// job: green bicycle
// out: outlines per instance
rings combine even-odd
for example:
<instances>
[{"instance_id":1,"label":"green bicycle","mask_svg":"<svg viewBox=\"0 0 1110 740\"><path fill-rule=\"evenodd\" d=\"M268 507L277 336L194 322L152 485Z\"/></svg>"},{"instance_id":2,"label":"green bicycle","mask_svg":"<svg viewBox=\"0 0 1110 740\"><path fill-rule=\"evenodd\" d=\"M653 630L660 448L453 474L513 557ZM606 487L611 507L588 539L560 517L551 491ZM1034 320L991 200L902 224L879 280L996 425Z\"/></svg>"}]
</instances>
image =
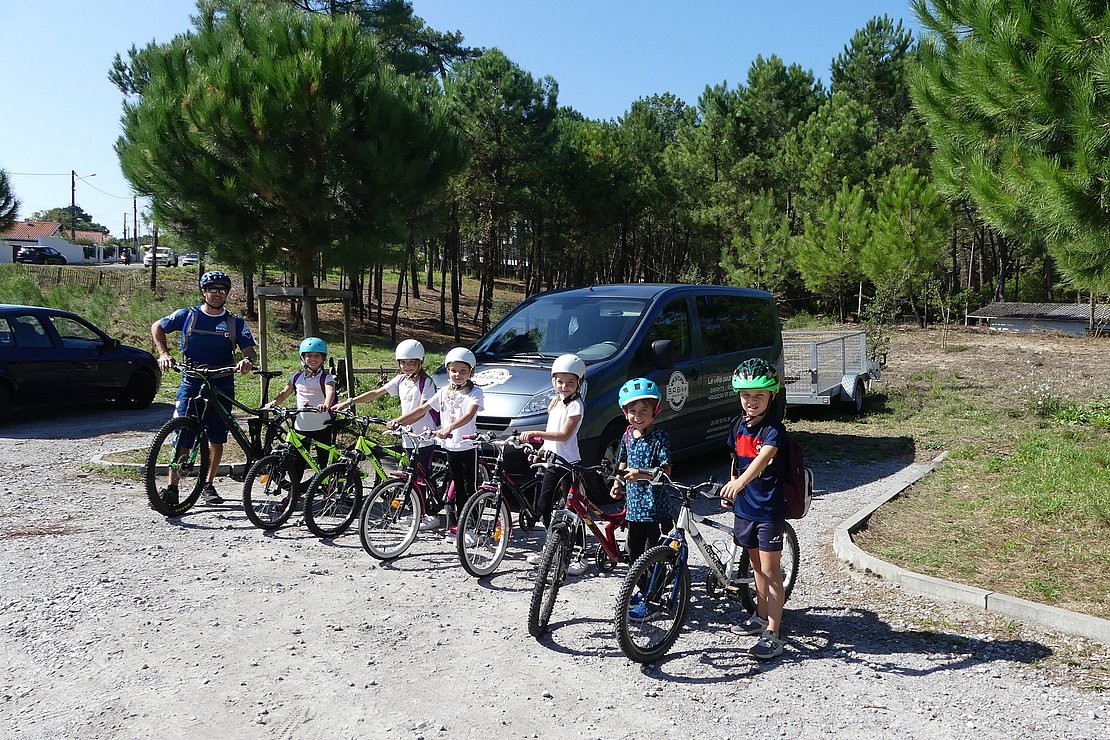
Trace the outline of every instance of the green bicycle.
<instances>
[{"instance_id":1,"label":"green bicycle","mask_svg":"<svg viewBox=\"0 0 1110 740\"><path fill-rule=\"evenodd\" d=\"M242 497L244 509L248 518L255 526L267 531L276 529L286 523L296 508L302 485L298 472L306 468L318 473L339 458L342 451L340 447L309 438L294 428L293 421L302 410L278 408L271 411L280 422L286 426L286 434L284 443L275 448L274 452L259 459L249 468L244 483ZM312 452L321 450L326 453L326 460L320 465ZM331 422L331 426L338 428L346 424ZM305 468L300 468L298 463L303 461Z\"/></svg>"},{"instance_id":2,"label":"green bicycle","mask_svg":"<svg viewBox=\"0 0 1110 740\"><path fill-rule=\"evenodd\" d=\"M355 423L361 429L352 446L342 453L339 460L330 464L315 475L309 484L304 500L304 520L307 527L320 538L334 538L347 530L361 510L367 482L371 490L390 476L382 465L383 458L393 459L395 468L407 469L410 460L404 448L397 446L386 446L367 438L366 433L370 424L384 425L387 421L381 418L352 416Z\"/></svg>"}]
</instances>

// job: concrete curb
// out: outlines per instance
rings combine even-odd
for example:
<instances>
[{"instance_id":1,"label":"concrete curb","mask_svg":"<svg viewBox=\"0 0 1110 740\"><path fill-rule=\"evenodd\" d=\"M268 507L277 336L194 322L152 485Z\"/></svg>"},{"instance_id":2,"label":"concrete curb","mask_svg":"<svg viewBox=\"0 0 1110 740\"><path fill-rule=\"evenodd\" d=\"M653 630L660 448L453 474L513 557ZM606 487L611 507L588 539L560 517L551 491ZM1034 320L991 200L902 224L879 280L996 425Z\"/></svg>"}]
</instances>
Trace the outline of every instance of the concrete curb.
<instances>
[{"instance_id":1,"label":"concrete curb","mask_svg":"<svg viewBox=\"0 0 1110 740\"><path fill-rule=\"evenodd\" d=\"M106 456L139 450L145 451L148 448L144 446L140 448L128 448L103 452L96 455L90 460L91 464L109 468L113 467L120 468L127 468L135 470L141 473L146 463L127 463L105 460ZM221 463L217 470L217 476L227 476L237 468L242 468L242 464L237 464Z\"/></svg>"},{"instance_id":2,"label":"concrete curb","mask_svg":"<svg viewBox=\"0 0 1110 740\"><path fill-rule=\"evenodd\" d=\"M948 453L942 453L927 464L911 464L896 475L897 487L893 492L880 496L839 525L834 532L833 547L838 559L861 572L882 578L910 592L941 600L980 608L988 612L1099 641L1110 645L1110 620L1064 610L1015 597L912 572L877 558L855 545L852 535L865 528L871 515L883 505L894 499L927 474L941 465Z\"/></svg>"}]
</instances>

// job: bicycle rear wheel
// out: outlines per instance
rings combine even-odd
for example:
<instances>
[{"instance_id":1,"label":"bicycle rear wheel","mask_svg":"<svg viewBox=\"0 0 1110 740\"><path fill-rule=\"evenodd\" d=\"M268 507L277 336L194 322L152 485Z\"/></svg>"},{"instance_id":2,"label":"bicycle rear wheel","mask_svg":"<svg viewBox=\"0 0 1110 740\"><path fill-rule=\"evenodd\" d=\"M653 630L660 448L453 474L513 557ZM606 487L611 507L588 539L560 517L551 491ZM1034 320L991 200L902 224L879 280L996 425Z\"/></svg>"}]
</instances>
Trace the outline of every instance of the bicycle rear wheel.
<instances>
[{"instance_id":1,"label":"bicycle rear wheel","mask_svg":"<svg viewBox=\"0 0 1110 740\"><path fill-rule=\"evenodd\" d=\"M393 559L403 554L415 540L423 514L423 509L419 498L408 481L392 480L379 485L368 496L360 514L359 533L362 546L370 555L381 560Z\"/></svg>"},{"instance_id":2,"label":"bicycle rear wheel","mask_svg":"<svg viewBox=\"0 0 1110 740\"><path fill-rule=\"evenodd\" d=\"M780 564L783 579L784 591L784 602L790 598L797 576L799 565L800 549L795 531L788 520L785 526ZM750 613L755 614L757 610L757 592L754 580L740 584L740 600L745 609ZM742 549L737 558L736 572L739 577L746 579L752 579L753 575L750 561L747 550Z\"/></svg>"},{"instance_id":3,"label":"bicycle rear wheel","mask_svg":"<svg viewBox=\"0 0 1110 740\"><path fill-rule=\"evenodd\" d=\"M662 657L675 642L684 624L689 601L690 586L688 570L678 551L668 545L659 545L648 550L632 565L621 587L614 610L614 623L619 645L627 658L640 663L650 663Z\"/></svg>"},{"instance_id":4,"label":"bicycle rear wheel","mask_svg":"<svg viewBox=\"0 0 1110 740\"><path fill-rule=\"evenodd\" d=\"M304 506L305 524L312 533L321 538L333 538L345 532L361 511L363 496L362 474L357 465L351 462L341 461L326 467L312 478L305 495Z\"/></svg>"},{"instance_id":5,"label":"bicycle rear wheel","mask_svg":"<svg viewBox=\"0 0 1110 740\"><path fill-rule=\"evenodd\" d=\"M528 615L528 631L534 637L539 638L547 629L559 589L565 577L569 563L569 535L565 527L561 527L550 530L537 572Z\"/></svg>"},{"instance_id":6,"label":"bicycle rear wheel","mask_svg":"<svg viewBox=\"0 0 1110 740\"><path fill-rule=\"evenodd\" d=\"M279 528L287 522L295 509L299 494L299 482L292 479L293 458L290 454L278 452L266 456L255 462L247 471L243 488L243 506L248 519L258 528L269 531Z\"/></svg>"},{"instance_id":7,"label":"bicycle rear wheel","mask_svg":"<svg viewBox=\"0 0 1110 740\"><path fill-rule=\"evenodd\" d=\"M511 530L511 515L507 504L497 491L480 491L465 504L459 518L456 548L461 564L470 575L481 578L494 572L502 560L506 551Z\"/></svg>"},{"instance_id":8,"label":"bicycle rear wheel","mask_svg":"<svg viewBox=\"0 0 1110 740\"><path fill-rule=\"evenodd\" d=\"M151 508L163 516L176 517L188 511L195 503L206 480L210 459L210 452L204 431L198 420L191 417L172 418L158 430L148 452L144 468L145 488Z\"/></svg>"}]
</instances>

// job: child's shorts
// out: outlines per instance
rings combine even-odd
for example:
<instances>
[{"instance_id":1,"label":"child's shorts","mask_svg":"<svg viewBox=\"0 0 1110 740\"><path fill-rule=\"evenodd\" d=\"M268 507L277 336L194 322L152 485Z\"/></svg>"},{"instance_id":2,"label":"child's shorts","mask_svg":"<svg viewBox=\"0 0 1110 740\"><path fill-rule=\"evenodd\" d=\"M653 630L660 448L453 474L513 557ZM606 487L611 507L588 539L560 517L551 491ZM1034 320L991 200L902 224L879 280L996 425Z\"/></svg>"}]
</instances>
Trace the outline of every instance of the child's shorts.
<instances>
[{"instance_id":1,"label":"child's shorts","mask_svg":"<svg viewBox=\"0 0 1110 740\"><path fill-rule=\"evenodd\" d=\"M736 516L734 524L734 542L740 547L747 549L756 549L767 552L781 552L783 548L783 541L785 529L785 521L767 522L754 522Z\"/></svg>"}]
</instances>

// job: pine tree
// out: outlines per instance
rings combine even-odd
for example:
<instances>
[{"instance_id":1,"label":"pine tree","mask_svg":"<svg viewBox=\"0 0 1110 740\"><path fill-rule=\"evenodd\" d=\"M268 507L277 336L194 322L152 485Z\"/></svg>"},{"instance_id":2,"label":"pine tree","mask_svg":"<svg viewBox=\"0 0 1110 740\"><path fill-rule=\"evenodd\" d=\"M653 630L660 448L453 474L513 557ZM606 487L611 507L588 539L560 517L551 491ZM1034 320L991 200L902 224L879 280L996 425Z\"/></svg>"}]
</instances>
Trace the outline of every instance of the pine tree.
<instances>
[{"instance_id":1,"label":"pine tree","mask_svg":"<svg viewBox=\"0 0 1110 740\"><path fill-rule=\"evenodd\" d=\"M844 319L847 298L861 278L862 274L859 262L860 255L868 240L868 210L864 203L864 192L861 186L852 186L845 177L833 201L827 202L816 209L815 213L803 215L803 233L795 239L797 266L807 287L817 294L831 295L835 300L840 321Z\"/></svg>"},{"instance_id":2,"label":"pine tree","mask_svg":"<svg viewBox=\"0 0 1110 740\"><path fill-rule=\"evenodd\" d=\"M0 169L0 233L4 233L11 229L18 217L19 208L21 204L13 192L8 174L5 170Z\"/></svg>"}]
</instances>

